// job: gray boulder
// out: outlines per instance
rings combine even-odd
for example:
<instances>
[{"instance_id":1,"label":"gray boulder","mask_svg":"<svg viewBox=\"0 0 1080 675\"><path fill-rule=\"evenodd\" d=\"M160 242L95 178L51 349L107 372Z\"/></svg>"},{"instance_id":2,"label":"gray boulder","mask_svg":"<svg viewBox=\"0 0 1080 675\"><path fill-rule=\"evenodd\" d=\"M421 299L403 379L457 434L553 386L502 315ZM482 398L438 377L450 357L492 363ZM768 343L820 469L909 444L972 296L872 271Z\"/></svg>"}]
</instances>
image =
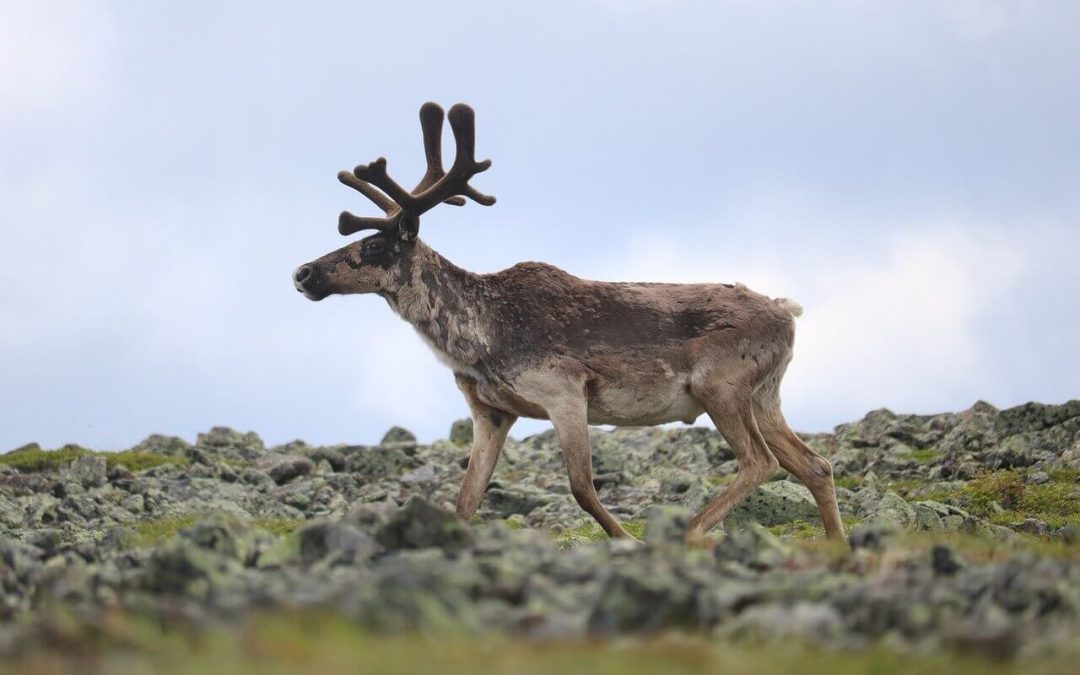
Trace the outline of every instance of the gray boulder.
<instances>
[{"instance_id":1,"label":"gray boulder","mask_svg":"<svg viewBox=\"0 0 1080 675\"><path fill-rule=\"evenodd\" d=\"M787 480L781 480L764 484L748 496L745 500L729 513L724 522L725 528L740 528L751 522L755 522L767 527L799 520L812 521L819 518L819 511L808 489L801 485Z\"/></svg>"},{"instance_id":2,"label":"gray boulder","mask_svg":"<svg viewBox=\"0 0 1080 675\"><path fill-rule=\"evenodd\" d=\"M404 506L390 517L388 521L376 531L375 538L377 542L389 550L437 548L449 553L456 553L468 547L473 542L473 537L467 526L454 514L435 506L419 496L412 496Z\"/></svg>"},{"instance_id":3,"label":"gray boulder","mask_svg":"<svg viewBox=\"0 0 1080 675\"><path fill-rule=\"evenodd\" d=\"M454 421L449 432L449 439L451 443L460 446L469 446L473 440L473 426L471 418L465 418Z\"/></svg>"},{"instance_id":4,"label":"gray boulder","mask_svg":"<svg viewBox=\"0 0 1080 675\"><path fill-rule=\"evenodd\" d=\"M104 485L107 481L107 463L105 458L98 456L84 455L73 461L68 470L68 479L85 488L98 487Z\"/></svg>"},{"instance_id":5,"label":"gray boulder","mask_svg":"<svg viewBox=\"0 0 1080 675\"><path fill-rule=\"evenodd\" d=\"M282 485L296 478L308 475L312 473L314 469L314 464L310 458L299 456L293 456L284 458L275 464L268 472L270 476L277 484Z\"/></svg>"}]
</instances>

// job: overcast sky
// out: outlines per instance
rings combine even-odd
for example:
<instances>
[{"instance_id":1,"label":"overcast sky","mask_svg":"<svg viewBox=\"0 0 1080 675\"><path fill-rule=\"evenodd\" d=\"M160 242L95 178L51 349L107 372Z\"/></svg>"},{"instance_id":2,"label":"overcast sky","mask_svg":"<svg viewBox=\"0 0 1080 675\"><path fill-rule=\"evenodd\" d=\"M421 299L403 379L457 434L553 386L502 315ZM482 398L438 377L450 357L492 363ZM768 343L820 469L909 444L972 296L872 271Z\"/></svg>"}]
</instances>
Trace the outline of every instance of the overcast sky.
<instances>
[{"instance_id":1,"label":"overcast sky","mask_svg":"<svg viewBox=\"0 0 1080 675\"><path fill-rule=\"evenodd\" d=\"M959 411L981 398L1002 407L1030 400L1060 402L1080 395L1080 39L1080 2L825 2L618 0L569 2L50 2L0 0L0 451L31 441L121 449L156 431L188 437L218 424L259 431L268 442L375 442L391 424L405 425L425 440L445 435L451 421L468 413L451 376L409 327L375 296L306 301L291 287L294 267L347 243L335 230L340 209L373 214L370 203L335 181L336 172L384 154L400 181L412 183L424 169L416 111L425 100L470 102L477 110L477 154L494 162L473 184L500 199L495 207L443 208L424 217L422 237L455 263L484 273L524 260L546 260L582 277L621 280L742 282L759 291L794 298L806 307L783 391L787 415L797 429L817 432L881 406L904 412ZM514 435L538 431L542 423L519 423Z\"/></svg>"}]
</instances>

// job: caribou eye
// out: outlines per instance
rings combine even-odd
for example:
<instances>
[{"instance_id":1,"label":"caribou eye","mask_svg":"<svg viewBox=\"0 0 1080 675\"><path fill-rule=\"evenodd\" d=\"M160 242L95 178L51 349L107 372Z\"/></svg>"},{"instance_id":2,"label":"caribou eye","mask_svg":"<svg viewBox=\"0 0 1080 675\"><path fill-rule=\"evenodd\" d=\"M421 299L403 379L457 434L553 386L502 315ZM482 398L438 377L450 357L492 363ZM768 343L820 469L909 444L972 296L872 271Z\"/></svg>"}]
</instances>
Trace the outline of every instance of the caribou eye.
<instances>
[{"instance_id":1,"label":"caribou eye","mask_svg":"<svg viewBox=\"0 0 1080 675\"><path fill-rule=\"evenodd\" d=\"M374 256L381 255L384 251L384 246L383 242L377 240L369 243L365 246L364 252L365 254Z\"/></svg>"}]
</instances>

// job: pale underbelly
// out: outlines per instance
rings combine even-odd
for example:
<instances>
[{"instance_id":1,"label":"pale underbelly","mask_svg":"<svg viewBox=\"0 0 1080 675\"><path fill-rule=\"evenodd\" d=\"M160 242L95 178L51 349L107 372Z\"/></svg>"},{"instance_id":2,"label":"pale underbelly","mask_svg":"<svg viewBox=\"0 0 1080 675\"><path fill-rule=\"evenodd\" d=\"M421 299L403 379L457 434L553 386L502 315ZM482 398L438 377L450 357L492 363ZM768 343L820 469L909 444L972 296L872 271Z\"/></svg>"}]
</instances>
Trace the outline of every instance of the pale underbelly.
<instances>
[{"instance_id":1,"label":"pale underbelly","mask_svg":"<svg viewBox=\"0 0 1080 675\"><path fill-rule=\"evenodd\" d=\"M589 424L607 424L619 426L647 426L679 421L691 423L704 413L704 407L687 390L685 386L653 386L646 389L631 387L608 387L590 395L587 418Z\"/></svg>"}]
</instances>

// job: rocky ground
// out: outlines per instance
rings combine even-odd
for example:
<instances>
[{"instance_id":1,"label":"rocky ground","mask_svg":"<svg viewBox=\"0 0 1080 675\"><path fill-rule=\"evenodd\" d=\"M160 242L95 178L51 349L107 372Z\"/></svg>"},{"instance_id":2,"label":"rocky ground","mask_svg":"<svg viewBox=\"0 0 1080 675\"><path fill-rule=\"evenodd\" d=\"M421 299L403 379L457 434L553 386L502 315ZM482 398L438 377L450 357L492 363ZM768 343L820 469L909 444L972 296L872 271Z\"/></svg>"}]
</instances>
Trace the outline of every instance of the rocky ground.
<instances>
[{"instance_id":1,"label":"rocky ground","mask_svg":"<svg viewBox=\"0 0 1080 675\"><path fill-rule=\"evenodd\" d=\"M320 611L372 635L501 635L535 641L680 634L725 644L806 643L839 650L894 649L931 653L974 653L1014 661L1080 651L1080 400L1061 405L1029 404L1002 411L982 402L963 412L928 416L897 415L883 409L806 441L832 460L851 546L825 543L816 508L805 487L780 473L731 514L710 547L683 544L687 516L732 479L736 466L729 448L714 431L699 428L593 431L595 479L602 500L645 544L607 541L573 500L552 433L509 442L476 520L464 525L451 512L467 456L470 425L455 423L448 440L421 446L407 430L392 428L379 446L312 447L300 441L267 449L256 434L215 428L190 442L157 435L122 453L100 453L74 446L49 451L30 445L0 456L0 657L10 664L29 659L123 619L192 627L229 626L257 614Z\"/></svg>"}]
</instances>

